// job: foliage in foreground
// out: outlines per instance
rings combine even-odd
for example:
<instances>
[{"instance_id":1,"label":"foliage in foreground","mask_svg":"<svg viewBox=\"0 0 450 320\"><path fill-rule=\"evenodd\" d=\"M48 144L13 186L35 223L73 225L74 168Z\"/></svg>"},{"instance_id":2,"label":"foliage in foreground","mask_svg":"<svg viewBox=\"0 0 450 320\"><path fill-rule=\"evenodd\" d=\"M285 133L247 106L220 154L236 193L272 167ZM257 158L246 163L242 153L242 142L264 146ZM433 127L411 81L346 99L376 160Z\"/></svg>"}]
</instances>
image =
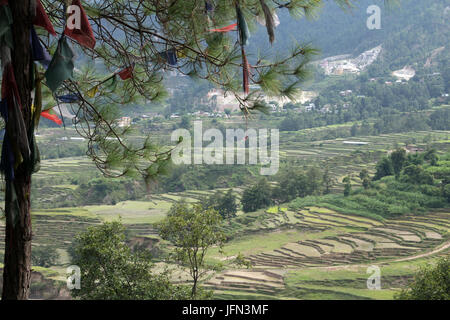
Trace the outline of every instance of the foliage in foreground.
<instances>
[{"instance_id":1,"label":"foliage in foreground","mask_svg":"<svg viewBox=\"0 0 450 320\"><path fill-rule=\"evenodd\" d=\"M191 207L185 202L181 201L173 205L167 216L159 225L160 234L163 239L168 240L174 244L174 250L175 258L183 265L188 267L193 283L191 294L191 298L199 298L198 291L198 281L206 274L207 270L204 259L209 248L213 246L221 246L226 237L220 229L222 221L220 214L215 210L211 208L205 209L201 204L195 204Z\"/></svg>"},{"instance_id":2,"label":"foliage in foreground","mask_svg":"<svg viewBox=\"0 0 450 320\"><path fill-rule=\"evenodd\" d=\"M413 280L406 289L404 289L394 298L401 300L450 300L450 258L446 257L438 260L437 264L433 266L429 265L423 267L418 271Z\"/></svg>"},{"instance_id":3,"label":"foliage in foreground","mask_svg":"<svg viewBox=\"0 0 450 320\"><path fill-rule=\"evenodd\" d=\"M72 291L72 297L88 300L141 300L145 299L156 300L162 300L185 299L189 298L188 288L171 284L168 272L155 273L148 253L142 250L134 252L125 244L125 227L119 222L108 222L99 226L91 227L76 237L72 260L72 264L80 267L81 273L81 289Z\"/></svg>"}]
</instances>

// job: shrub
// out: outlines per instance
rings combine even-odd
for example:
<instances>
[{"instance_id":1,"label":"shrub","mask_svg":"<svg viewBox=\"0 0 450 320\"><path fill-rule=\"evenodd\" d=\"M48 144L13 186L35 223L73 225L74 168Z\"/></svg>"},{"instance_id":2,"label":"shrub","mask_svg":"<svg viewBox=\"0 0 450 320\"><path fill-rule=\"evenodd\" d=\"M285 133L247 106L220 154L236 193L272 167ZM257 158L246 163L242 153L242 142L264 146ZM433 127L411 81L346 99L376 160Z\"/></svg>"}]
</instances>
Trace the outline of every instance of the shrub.
<instances>
[{"instance_id":1,"label":"shrub","mask_svg":"<svg viewBox=\"0 0 450 320\"><path fill-rule=\"evenodd\" d=\"M433 266L429 265L421 268L414 277L414 279L407 288L403 289L395 298L401 300L450 300L450 259L446 257L438 260L437 264Z\"/></svg>"},{"instance_id":2,"label":"shrub","mask_svg":"<svg viewBox=\"0 0 450 320\"><path fill-rule=\"evenodd\" d=\"M56 252L56 247L48 245L43 245L41 246L33 246L31 255L32 265L37 266L45 267L47 268L51 266L55 265L59 257L59 255L57 251Z\"/></svg>"}]
</instances>

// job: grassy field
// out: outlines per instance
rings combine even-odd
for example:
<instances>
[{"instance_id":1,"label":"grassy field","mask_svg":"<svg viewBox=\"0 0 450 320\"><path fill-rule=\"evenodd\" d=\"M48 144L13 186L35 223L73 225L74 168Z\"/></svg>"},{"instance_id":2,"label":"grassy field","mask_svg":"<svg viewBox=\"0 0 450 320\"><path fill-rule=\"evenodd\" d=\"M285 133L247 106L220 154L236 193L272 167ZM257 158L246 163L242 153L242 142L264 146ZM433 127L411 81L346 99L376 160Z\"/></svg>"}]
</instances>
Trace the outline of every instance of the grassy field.
<instances>
[{"instance_id":1,"label":"grassy field","mask_svg":"<svg viewBox=\"0 0 450 320\"><path fill-rule=\"evenodd\" d=\"M210 250L207 257L207 262L221 265L223 270L210 275L205 285L215 291L215 298L222 299L392 299L394 293L404 286L418 266L435 260L438 255L449 255L448 245L450 226L450 210L438 210L418 216L406 215L390 219L368 216L356 215L344 208L333 208L325 203L309 203L296 208L284 205L246 214L241 212L224 227L231 240L226 243L221 254L217 247ZM189 190L177 193L151 194L140 200L119 202L113 205L97 205L33 210L34 246L49 244L56 245L61 256L57 265L49 269L34 267L36 271L51 279L60 281L64 279L65 268L70 263L67 251L75 235L91 226L121 218L134 239L152 238L161 243L154 224L164 218L171 205L177 200L184 199L189 202L196 202L203 196L211 194L217 190ZM299 167L328 165L337 182L332 191L336 193L342 192L342 176L351 175L354 188L361 184L357 174L365 167L373 175L375 162L396 146L414 142L419 147L425 147L428 143L441 151L450 149L449 131L421 132L341 139L335 139L305 142L305 136L329 129L316 128L292 134L281 133L280 145L282 163L290 162ZM39 200L50 206L55 196L70 196L77 186L71 181L83 175L99 176L95 166L82 156L42 161L42 170L35 177ZM366 286L367 275L366 270L369 265L378 265L382 273L382 290L368 290ZM253 264L249 270L235 264L234 259L240 252ZM369 142L363 146L343 144L345 140ZM0 220L0 251L3 250L4 231ZM241 188L235 188L235 192L240 192Z\"/></svg>"},{"instance_id":2,"label":"grassy field","mask_svg":"<svg viewBox=\"0 0 450 320\"><path fill-rule=\"evenodd\" d=\"M206 283L216 290L216 298L225 299L232 297L265 299L269 294L271 298L284 299L392 299L394 294L408 282L420 265L433 262L438 256L450 254L450 211L430 213L423 217L410 216L403 219L389 219L382 222L336 212L323 208L311 207L288 215L290 221L280 229L272 232L265 232L239 237L227 243L223 249L228 258L223 260L216 250L211 250L209 258L220 260L225 266L226 271L218 274ZM378 266L381 271L381 290L368 290L366 282L368 277L367 268L372 265ZM252 269L240 269L232 264L233 259L239 252L245 255L252 263ZM234 271L229 270L234 267Z\"/></svg>"}]
</instances>

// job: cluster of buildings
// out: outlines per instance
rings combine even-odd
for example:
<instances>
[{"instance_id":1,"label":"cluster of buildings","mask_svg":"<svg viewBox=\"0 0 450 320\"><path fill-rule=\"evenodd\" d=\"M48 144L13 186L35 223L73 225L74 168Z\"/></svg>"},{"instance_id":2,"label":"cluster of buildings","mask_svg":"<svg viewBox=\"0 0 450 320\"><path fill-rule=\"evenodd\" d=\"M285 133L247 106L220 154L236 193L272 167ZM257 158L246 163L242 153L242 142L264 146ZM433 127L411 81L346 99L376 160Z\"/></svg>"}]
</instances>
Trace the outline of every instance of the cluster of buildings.
<instances>
[{"instance_id":1,"label":"cluster of buildings","mask_svg":"<svg viewBox=\"0 0 450 320\"><path fill-rule=\"evenodd\" d=\"M326 75L358 74L372 64L377 59L383 49L381 45L366 51L361 54L355 58L353 58L349 55L343 55L331 57L324 59L319 62L319 66L323 69Z\"/></svg>"}]
</instances>

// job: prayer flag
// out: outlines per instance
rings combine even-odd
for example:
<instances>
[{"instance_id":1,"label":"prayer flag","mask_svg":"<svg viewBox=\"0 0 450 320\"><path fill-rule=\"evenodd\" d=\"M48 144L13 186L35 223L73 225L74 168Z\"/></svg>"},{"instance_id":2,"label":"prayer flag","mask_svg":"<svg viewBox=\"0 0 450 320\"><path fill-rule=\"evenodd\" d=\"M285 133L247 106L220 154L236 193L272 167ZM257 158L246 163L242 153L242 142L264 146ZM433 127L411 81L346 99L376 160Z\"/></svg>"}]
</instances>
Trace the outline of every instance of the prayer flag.
<instances>
[{"instance_id":1,"label":"prayer flag","mask_svg":"<svg viewBox=\"0 0 450 320\"><path fill-rule=\"evenodd\" d=\"M124 80L128 79L132 77L132 74L134 67L133 65L130 66L124 69L119 72L118 73L118 74L122 80Z\"/></svg>"},{"instance_id":2,"label":"prayer flag","mask_svg":"<svg viewBox=\"0 0 450 320\"><path fill-rule=\"evenodd\" d=\"M169 49L169 50L162 52L160 52L161 57L162 57L166 60L168 64L172 66L176 66L177 64L177 60L176 51L173 49Z\"/></svg>"},{"instance_id":3,"label":"prayer flag","mask_svg":"<svg viewBox=\"0 0 450 320\"><path fill-rule=\"evenodd\" d=\"M33 24L44 28L50 33L56 37L56 33L52 24L48 17L48 16L40 0L36 0L36 14L34 19Z\"/></svg>"},{"instance_id":4,"label":"prayer flag","mask_svg":"<svg viewBox=\"0 0 450 320\"><path fill-rule=\"evenodd\" d=\"M68 19L64 34L71 38L75 40L80 44L88 48L93 49L95 46L96 41L90 24L87 16L81 4L80 0L73 0L71 5L67 9Z\"/></svg>"},{"instance_id":5,"label":"prayer flag","mask_svg":"<svg viewBox=\"0 0 450 320\"><path fill-rule=\"evenodd\" d=\"M99 87L98 85L97 85L93 87L86 92L87 96L91 98L94 98L98 91Z\"/></svg>"},{"instance_id":6,"label":"prayer flag","mask_svg":"<svg viewBox=\"0 0 450 320\"><path fill-rule=\"evenodd\" d=\"M80 100L80 97L76 94L69 94L65 95L57 96L57 98L61 101L65 103L72 103L76 102Z\"/></svg>"},{"instance_id":7,"label":"prayer flag","mask_svg":"<svg viewBox=\"0 0 450 320\"><path fill-rule=\"evenodd\" d=\"M250 38L250 34L247 23L243 14L239 6L237 4L236 6L236 10L238 25L237 23L240 37L240 44L243 45L248 45L248 39Z\"/></svg>"},{"instance_id":8,"label":"prayer flag","mask_svg":"<svg viewBox=\"0 0 450 320\"><path fill-rule=\"evenodd\" d=\"M51 57L48 52L42 45L40 42L35 30L33 26L32 25L30 32L30 40L32 52L33 61L37 61L41 63L45 68L47 68L51 61Z\"/></svg>"},{"instance_id":9,"label":"prayer flag","mask_svg":"<svg viewBox=\"0 0 450 320\"><path fill-rule=\"evenodd\" d=\"M50 114L48 110L41 112L41 116L50 120L54 122L59 125L63 124L62 123L62 121L57 115L53 114Z\"/></svg>"},{"instance_id":10,"label":"prayer flag","mask_svg":"<svg viewBox=\"0 0 450 320\"><path fill-rule=\"evenodd\" d=\"M238 24L237 23L233 23L235 24L232 24L228 26L221 28L208 30L211 32L223 32L223 33L236 30L235 28L236 28Z\"/></svg>"},{"instance_id":11,"label":"prayer flag","mask_svg":"<svg viewBox=\"0 0 450 320\"><path fill-rule=\"evenodd\" d=\"M57 90L60 85L66 80L73 76L74 62L74 53L69 45L65 36L62 36L58 42L58 46L51 62L46 72L45 71L46 83L47 85L53 92Z\"/></svg>"}]
</instances>

